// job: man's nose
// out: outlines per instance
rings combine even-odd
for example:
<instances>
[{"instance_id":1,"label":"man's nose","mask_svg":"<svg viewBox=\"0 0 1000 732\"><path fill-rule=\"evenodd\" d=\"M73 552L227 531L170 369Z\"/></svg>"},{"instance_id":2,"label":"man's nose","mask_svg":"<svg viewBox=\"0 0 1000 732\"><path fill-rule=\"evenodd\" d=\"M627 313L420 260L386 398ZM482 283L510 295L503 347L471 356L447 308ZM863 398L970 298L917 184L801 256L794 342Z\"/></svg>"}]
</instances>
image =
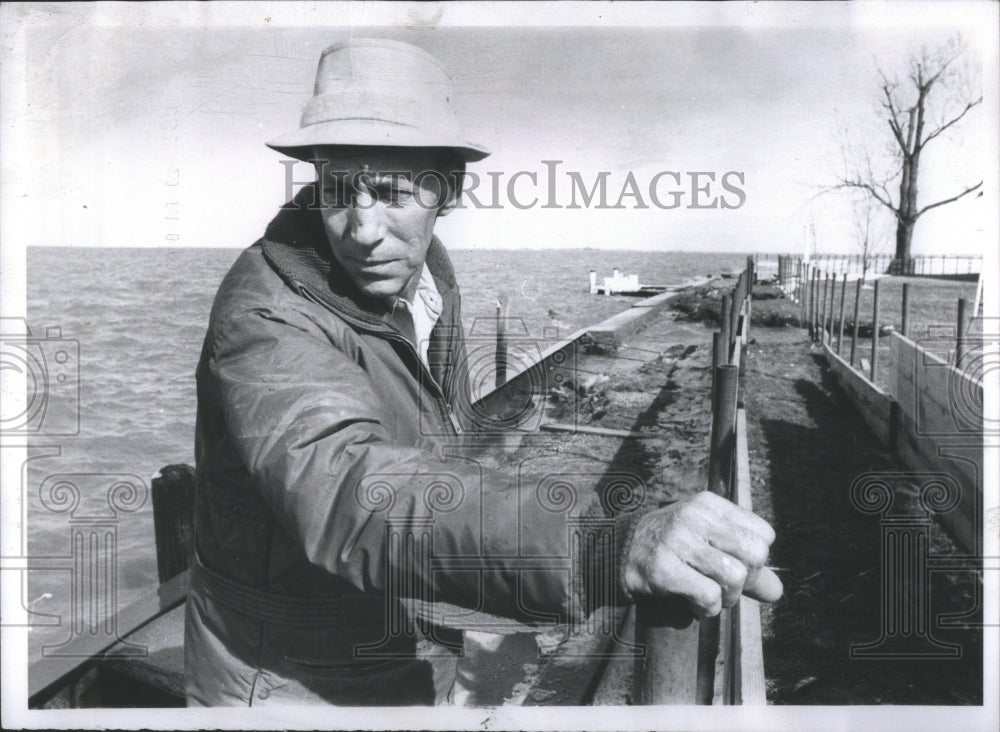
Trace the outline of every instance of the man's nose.
<instances>
[{"instance_id":1,"label":"man's nose","mask_svg":"<svg viewBox=\"0 0 1000 732\"><path fill-rule=\"evenodd\" d=\"M357 193L354 203L350 208L349 225L349 235L355 243L365 246L375 245L385 237L386 229L383 205L373 196L371 192L362 190Z\"/></svg>"}]
</instances>

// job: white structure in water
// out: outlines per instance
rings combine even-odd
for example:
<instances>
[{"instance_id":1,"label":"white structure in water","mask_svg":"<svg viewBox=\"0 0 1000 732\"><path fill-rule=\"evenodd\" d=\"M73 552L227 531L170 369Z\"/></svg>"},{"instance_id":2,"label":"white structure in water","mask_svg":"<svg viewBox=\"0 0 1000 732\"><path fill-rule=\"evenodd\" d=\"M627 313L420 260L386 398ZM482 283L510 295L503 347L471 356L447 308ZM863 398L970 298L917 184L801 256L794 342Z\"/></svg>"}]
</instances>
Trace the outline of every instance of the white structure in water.
<instances>
[{"instance_id":1,"label":"white structure in water","mask_svg":"<svg viewBox=\"0 0 1000 732\"><path fill-rule=\"evenodd\" d=\"M590 270L590 294L597 294L602 291L605 295L609 295L619 292L635 292L641 289L639 281L638 275L622 275L618 268L614 268L612 276L603 278L603 286L598 286L597 281L597 274L595 270Z\"/></svg>"}]
</instances>

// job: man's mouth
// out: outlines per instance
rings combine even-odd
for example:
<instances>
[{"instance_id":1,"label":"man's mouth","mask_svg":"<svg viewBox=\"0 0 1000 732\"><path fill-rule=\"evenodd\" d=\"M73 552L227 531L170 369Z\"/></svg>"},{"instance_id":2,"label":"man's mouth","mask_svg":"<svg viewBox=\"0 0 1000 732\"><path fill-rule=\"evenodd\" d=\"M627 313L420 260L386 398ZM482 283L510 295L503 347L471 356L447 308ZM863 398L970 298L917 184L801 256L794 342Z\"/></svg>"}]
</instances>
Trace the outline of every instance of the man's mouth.
<instances>
[{"instance_id":1,"label":"man's mouth","mask_svg":"<svg viewBox=\"0 0 1000 732\"><path fill-rule=\"evenodd\" d=\"M392 259L377 259L351 258L351 261L356 268L364 272L379 273L384 272L393 268L397 264L398 260Z\"/></svg>"}]
</instances>

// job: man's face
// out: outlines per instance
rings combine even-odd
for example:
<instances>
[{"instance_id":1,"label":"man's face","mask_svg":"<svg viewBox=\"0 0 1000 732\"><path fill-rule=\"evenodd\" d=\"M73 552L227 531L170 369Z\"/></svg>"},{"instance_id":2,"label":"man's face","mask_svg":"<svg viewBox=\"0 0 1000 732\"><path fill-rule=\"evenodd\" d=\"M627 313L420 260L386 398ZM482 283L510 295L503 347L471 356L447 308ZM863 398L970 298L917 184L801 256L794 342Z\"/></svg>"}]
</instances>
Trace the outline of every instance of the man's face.
<instances>
[{"instance_id":1,"label":"man's face","mask_svg":"<svg viewBox=\"0 0 1000 732\"><path fill-rule=\"evenodd\" d=\"M453 202L446 200L448 192L440 175L434 173L434 156L427 149L369 148L329 148L317 150L314 158L329 162L325 166L317 165L323 199L322 218L333 256L357 287L368 296L384 299L400 296L410 299L419 280L437 217L451 211Z\"/></svg>"}]
</instances>

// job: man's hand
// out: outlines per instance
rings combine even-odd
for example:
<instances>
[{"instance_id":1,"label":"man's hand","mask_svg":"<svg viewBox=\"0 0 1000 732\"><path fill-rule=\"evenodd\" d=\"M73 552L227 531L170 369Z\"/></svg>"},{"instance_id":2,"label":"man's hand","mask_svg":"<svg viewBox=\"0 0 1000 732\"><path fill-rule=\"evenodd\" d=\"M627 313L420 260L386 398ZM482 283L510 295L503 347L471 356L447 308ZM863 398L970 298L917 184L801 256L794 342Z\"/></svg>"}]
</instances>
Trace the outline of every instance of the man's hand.
<instances>
[{"instance_id":1,"label":"man's hand","mask_svg":"<svg viewBox=\"0 0 1000 732\"><path fill-rule=\"evenodd\" d=\"M722 608L735 605L741 594L766 602L773 602L782 596L783 588L778 576L764 566L775 535L770 525L759 517L712 493L706 491L646 514L639 520L626 561L624 576L626 589L635 595L659 596L678 595L688 599L695 614L702 617L718 615Z\"/></svg>"}]
</instances>

